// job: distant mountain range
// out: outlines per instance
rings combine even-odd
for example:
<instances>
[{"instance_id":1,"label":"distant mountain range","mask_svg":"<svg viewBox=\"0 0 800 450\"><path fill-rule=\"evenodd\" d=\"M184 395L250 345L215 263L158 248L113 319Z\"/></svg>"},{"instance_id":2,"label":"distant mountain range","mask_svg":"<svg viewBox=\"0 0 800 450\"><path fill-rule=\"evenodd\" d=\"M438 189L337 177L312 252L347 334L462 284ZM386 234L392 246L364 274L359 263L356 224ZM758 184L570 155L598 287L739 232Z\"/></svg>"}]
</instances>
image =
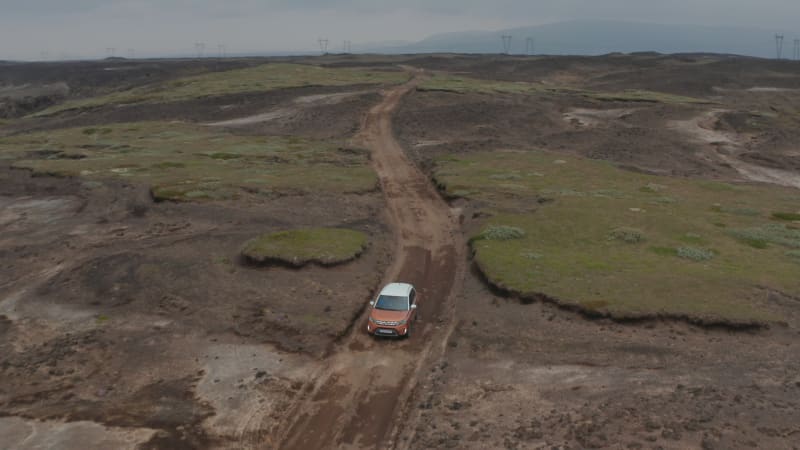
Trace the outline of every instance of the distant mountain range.
<instances>
[{"instance_id":1,"label":"distant mountain range","mask_svg":"<svg viewBox=\"0 0 800 450\"><path fill-rule=\"evenodd\" d=\"M534 41L534 54L545 54L598 55L617 52L627 53L640 52L681 53L718 53L773 58L777 55L775 32L785 35L782 56L790 59L793 55L794 38L800 38L800 34L786 31L748 28L658 24L614 21L570 21L529 27L524 27L495 31L475 31L438 34L414 43L366 46L357 50L381 53L430 53L441 52L464 53L501 53L503 49L502 35L512 36L510 54L522 54L526 53L526 40L531 37Z\"/></svg>"}]
</instances>

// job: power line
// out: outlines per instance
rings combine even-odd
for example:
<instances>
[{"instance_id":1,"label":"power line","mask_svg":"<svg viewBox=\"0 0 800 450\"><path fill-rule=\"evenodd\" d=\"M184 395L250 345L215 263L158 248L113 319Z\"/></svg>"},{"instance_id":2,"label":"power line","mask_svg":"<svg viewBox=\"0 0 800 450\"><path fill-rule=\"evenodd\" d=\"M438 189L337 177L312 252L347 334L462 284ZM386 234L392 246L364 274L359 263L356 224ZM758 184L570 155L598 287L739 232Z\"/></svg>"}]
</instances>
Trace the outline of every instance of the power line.
<instances>
[{"instance_id":1,"label":"power line","mask_svg":"<svg viewBox=\"0 0 800 450\"><path fill-rule=\"evenodd\" d=\"M503 43L503 48L504 54L508 55L510 52L512 37L511 35L503 35L501 36Z\"/></svg>"},{"instance_id":2,"label":"power line","mask_svg":"<svg viewBox=\"0 0 800 450\"><path fill-rule=\"evenodd\" d=\"M782 53L783 47L784 35L780 34L776 34L775 36L776 42L777 58L778 60L782 59Z\"/></svg>"}]
</instances>

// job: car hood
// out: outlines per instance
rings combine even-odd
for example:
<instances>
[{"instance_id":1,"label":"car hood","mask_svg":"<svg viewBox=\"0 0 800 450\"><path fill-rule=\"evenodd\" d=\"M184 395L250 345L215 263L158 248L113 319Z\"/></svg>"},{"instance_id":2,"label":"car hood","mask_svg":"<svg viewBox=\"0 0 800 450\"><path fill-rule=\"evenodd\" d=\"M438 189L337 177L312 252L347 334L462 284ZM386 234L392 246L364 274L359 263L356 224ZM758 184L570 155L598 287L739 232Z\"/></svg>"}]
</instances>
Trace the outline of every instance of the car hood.
<instances>
[{"instance_id":1,"label":"car hood","mask_svg":"<svg viewBox=\"0 0 800 450\"><path fill-rule=\"evenodd\" d=\"M385 321L390 321L394 322L403 320L407 318L408 311L396 311L384 310L373 308L371 313L371 317L376 320Z\"/></svg>"}]
</instances>

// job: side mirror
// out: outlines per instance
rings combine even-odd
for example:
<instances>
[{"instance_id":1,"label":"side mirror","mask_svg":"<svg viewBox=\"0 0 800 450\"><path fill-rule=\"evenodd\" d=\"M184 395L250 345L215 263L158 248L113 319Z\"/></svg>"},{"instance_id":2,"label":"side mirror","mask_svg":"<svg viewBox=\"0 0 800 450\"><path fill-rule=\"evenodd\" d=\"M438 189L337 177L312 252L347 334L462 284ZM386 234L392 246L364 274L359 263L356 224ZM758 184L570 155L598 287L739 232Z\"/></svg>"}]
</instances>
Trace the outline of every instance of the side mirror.
<instances>
[{"instance_id":1,"label":"side mirror","mask_svg":"<svg viewBox=\"0 0 800 450\"><path fill-rule=\"evenodd\" d=\"M369 304L371 306L375 306L375 301L370 301Z\"/></svg>"},{"instance_id":2,"label":"side mirror","mask_svg":"<svg viewBox=\"0 0 800 450\"><path fill-rule=\"evenodd\" d=\"M417 309L417 305L416 304L412 304L411 307L411 309Z\"/></svg>"}]
</instances>

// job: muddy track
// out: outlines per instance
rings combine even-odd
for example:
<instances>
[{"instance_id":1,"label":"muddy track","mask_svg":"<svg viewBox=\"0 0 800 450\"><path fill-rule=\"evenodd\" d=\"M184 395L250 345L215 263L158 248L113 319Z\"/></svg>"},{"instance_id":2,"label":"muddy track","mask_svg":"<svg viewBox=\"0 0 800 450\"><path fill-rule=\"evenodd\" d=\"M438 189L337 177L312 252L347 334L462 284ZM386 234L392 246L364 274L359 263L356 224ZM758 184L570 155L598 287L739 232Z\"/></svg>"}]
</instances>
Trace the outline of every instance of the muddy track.
<instances>
[{"instance_id":1,"label":"muddy track","mask_svg":"<svg viewBox=\"0 0 800 450\"><path fill-rule=\"evenodd\" d=\"M315 378L315 386L287 413L287 422L279 424L260 423L261 430L243 433L247 447L299 449L392 447L405 426L413 426L412 414L406 410L421 370L442 355L443 345L452 329L453 303L465 269L462 239L457 216L442 199L430 181L408 158L393 136L391 117L402 97L414 89L421 78L418 73L409 83L384 92L383 100L365 117L354 143L371 149L373 166L380 179L395 240L394 260L384 276L384 282L400 281L413 283L419 291L419 320L413 324L411 339L399 341L374 339L365 333L366 316L362 314L349 334L332 352Z\"/></svg>"}]
</instances>

